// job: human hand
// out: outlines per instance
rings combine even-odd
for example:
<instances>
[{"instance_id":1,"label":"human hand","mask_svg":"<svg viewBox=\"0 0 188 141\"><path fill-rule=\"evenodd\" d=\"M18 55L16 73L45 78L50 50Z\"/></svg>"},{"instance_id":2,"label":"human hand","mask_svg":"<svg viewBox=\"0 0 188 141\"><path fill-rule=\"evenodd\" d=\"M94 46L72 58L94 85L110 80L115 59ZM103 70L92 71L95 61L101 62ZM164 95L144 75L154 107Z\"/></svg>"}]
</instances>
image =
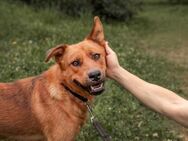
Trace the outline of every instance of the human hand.
<instances>
[{"instance_id":1,"label":"human hand","mask_svg":"<svg viewBox=\"0 0 188 141\"><path fill-rule=\"evenodd\" d=\"M120 67L118 59L116 54L109 46L107 41L105 44L106 55L107 53L106 57L107 69L107 76L111 78L113 78L116 73L119 69Z\"/></svg>"}]
</instances>

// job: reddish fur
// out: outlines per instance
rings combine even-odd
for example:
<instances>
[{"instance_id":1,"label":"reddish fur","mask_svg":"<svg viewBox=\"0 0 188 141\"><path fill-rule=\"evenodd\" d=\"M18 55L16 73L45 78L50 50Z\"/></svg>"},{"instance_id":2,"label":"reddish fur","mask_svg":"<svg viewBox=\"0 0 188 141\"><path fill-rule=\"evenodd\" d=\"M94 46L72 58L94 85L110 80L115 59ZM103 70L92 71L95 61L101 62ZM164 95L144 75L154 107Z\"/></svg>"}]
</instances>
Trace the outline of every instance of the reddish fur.
<instances>
[{"instance_id":1,"label":"reddish fur","mask_svg":"<svg viewBox=\"0 0 188 141\"><path fill-rule=\"evenodd\" d=\"M50 68L39 76L32 77L16 81L12 83L0 83L0 135L14 137L18 140L26 141L30 139L26 137L27 136L39 135L43 138L35 139L31 139L32 140L64 141L73 141L78 133L81 127L84 123L86 119L87 115L87 108L84 103L69 93L61 84L62 82L81 95L86 97L91 101L93 97L83 90L79 88L72 84L70 80L75 78L84 84L87 83L86 78L87 72L93 68L98 68L105 76L105 53L104 48L100 44L101 40L104 42L104 39L101 39L97 42L95 40L101 37L95 37L92 42L92 37L89 38L77 44L72 45L68 46L59 53L57 49L52 49L53 53L50 52L48 56L47 55L47 60L54 56L57 63ZM83 69L76 69L69 66L68 62L75 57L79 57L85 62ZM102 55L101 61L95 62L89 57L89 53L93 51L98 51ZM99 26L102 23L95 23L91 34L89 35L94 36L96 30L98 33L98 28L103 28ZM95 22L100 22L100 20L95 18ZM99 25L96 28L95 25ZM102 37L105 35L99 35ZM61 45L57 47L61 48ZM62 56L58 58L60 54ZM54 55L58 54L58 56Z\"/></svg>"}]
</instances>

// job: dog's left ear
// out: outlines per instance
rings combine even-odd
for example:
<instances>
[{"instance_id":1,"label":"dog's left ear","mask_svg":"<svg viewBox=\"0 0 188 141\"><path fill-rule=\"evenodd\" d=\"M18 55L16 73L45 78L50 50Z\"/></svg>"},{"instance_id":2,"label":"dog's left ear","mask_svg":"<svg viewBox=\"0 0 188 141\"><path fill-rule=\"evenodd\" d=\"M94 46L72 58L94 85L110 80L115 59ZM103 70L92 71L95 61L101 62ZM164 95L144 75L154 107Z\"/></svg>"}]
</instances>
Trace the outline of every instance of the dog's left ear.
<instances>
[{"instance_id":1,"label":"dog's left ear","mask_svg":"<svg viewBox=\"0 0 188 141\"><path fill-rule=\"evenodd\" d=\"M55 61L58 63L59 63L67 46L68 45L61 44L53 48L48 51L46 57L45 62L47 62L53 57L55 57Z\"/></svg>"},{"instance_id":2,"label":"dog's left ear","mask_svg":"<svg viewBox=\"0 0 188 141\"><path fill-rule=\"evenodd\" d=\"M86 38L86 39L92 40L97 43L103 46L104 46L105 42L103 28L102 24L99 18L100 17L95 16L94 19L93 27L91 32Z\"/></svg>"}]
</instances>

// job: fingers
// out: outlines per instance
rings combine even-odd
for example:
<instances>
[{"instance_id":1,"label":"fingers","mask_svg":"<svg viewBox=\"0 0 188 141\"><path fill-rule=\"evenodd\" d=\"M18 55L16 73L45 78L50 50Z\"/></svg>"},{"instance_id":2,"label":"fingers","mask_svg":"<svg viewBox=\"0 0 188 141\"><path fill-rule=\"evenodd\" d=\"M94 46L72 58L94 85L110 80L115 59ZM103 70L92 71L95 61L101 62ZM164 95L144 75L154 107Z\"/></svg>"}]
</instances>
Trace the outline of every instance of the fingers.
<instances>
[{"instance_id":1,"label":"fingers","mask_svg":"<svg viewBox=\"0 0 188 141\"><path fill-rule=\"evenodd\" d=\"M105 49L108 56L110 53L108 42L105 42Z\"/></svg>"},{"instance_id":2,"label":"fingers","mask_svg":"<svg viewBox=\"0 0 188 141\"><path fill-rule=\"evenodd\" d=\"M105 47L107 55L114 53L114 51L109 47L108 42L105 42Z\"/></svg>"}]
</instances>

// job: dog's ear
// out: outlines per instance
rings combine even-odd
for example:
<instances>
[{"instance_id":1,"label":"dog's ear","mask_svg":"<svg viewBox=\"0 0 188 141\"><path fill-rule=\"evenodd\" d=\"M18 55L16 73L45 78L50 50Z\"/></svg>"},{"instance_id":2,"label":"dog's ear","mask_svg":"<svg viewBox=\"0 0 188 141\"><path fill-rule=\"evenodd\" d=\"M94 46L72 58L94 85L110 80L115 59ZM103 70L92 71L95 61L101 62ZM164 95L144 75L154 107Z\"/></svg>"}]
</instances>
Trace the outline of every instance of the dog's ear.
<instances>
[{"instance_id":1,"label":"dog's ear","mask_svg":"<svg viewBox=\"0 0 188 141\"><path fill-rule=\"evenodd\" d=\"M103 46L105 43L104 35L103 28L102 24L99 18L100 17L95 16L94 18L93 27L91 32L86 38L86 39L92 40L97 43Z\"/></svg>"},{"instance_id":2,"label":"dog's ear","mask_svg":"<svg viewBox=\"0 0 188 141\"><path fill-rule=\"evenodd\" d=\"M53 48L48 51L46 57L45 62L47 62L53 57L55 57L55 60L57 63L61 61L60 60L62 57L65 50L67 46L68 45L61 44L59 45L57 45L57 46Z\"/></svg>"}]
</instances>

